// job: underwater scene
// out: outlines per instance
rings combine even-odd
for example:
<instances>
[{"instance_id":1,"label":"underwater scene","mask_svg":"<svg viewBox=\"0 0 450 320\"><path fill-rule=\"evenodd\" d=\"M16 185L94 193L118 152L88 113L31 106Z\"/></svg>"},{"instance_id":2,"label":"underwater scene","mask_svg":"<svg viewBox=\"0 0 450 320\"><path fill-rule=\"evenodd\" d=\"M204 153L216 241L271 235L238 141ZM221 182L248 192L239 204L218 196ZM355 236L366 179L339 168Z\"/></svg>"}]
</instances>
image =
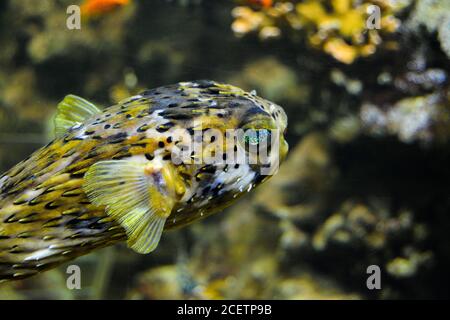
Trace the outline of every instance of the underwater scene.
<instances>
[{"instance_id":1,"label":"underwater scene","mask_svg":"<svg viewBox=\"0 0 450 320\"><path fill-rule=\"evenodd\" d=\"M332 300L449 299L450 291L450 0L1 0L0 5L0 300L65 299L199 300L220 299ZM201 146L186 153L184 147L190 143ZM241 153L244 162L229 156ZM229 131L236 137L227 140Z\"/></svg>"}]
</instances>

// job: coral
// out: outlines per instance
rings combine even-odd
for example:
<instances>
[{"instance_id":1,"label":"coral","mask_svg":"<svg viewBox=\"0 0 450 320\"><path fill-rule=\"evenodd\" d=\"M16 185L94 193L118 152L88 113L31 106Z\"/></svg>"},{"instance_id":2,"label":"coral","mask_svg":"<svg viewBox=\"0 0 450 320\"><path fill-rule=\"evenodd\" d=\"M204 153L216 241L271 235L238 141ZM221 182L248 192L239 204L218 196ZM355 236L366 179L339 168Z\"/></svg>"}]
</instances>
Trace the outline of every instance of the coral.
<instances>
[{"instance_id":1,"label":"coral","mask_svg":"<svg viewBox=\"0 0 450 320\"><path fill-rule=\"evenodd\" d=\"M407 23L409 28L418 29L421 25L425 26L430 33L438 30L439 26L441 26L446 18L448 17L450 10L450 3L446 0L421 0L416 2L416 4L412 13Z\"/></svg>"},{"instance_id":2,"label":"coral","mask_svg":"<svg viewBox=\"0 0 450 320\"><path fill-rule=\"evenodd\" d=\"M421 26L425 26L428 32L431 33L437 32L439 41L442 49L450 59L450 36L449 32L450 28L450 3L446 0L420 0L422 1L417 1L412 14L406 23L410 29L418 31Z\"/></svg>"},{"instance_id":3,"label":"coral","mask_svg":"<svg viewBox=\"0 0 450 320\"><path fill-rule=\"evenodd\" d=\"M446 53L449 58L450 58L450 14L448 14L443 21L439 27L438 36L438 38L440 42L442 50Z\"/></svg>"},{"instance_id":4,"label":"coral","mask_svg":"<svg viewBox=\"0 0 450 320\"><path fill-rule=\"evenodd\" d=\"M432 258L432 252L417 252L413 251L407 254L407 258L403 257L397 257L388 262L386 266L386 269L389 274L397 278L406 278L414 276L417 273L420 266L429 262Z\"/></svg>"},{"instance_id":5,"label":"coral","mask_svg":"<svg viewBox=\"0 0 450 320\"><path fill-rule=\"evenodd\" d=\"M259 37L263 40L280 37L284 32L291 34L302 32L306 37L311 46L322 50L332 56L337 60L349 65L359 57L366 57L375 53L377 48L381 46L386 49L397 49L397 44L388 37L396 32L400 25L400 20L395 17L408 5L410 1L396 2L385 0L360 1L342 0L306 0L304 1L276 1L273 6L254 8L247 6L240 6L235 8L232 13L235 19L232 25L232 30L239 36L252 32L258 32ZM375 14L374 6L379 9L380 16L376 27L372 27L371 22L372 14Z\"/></svg>"},{"instance_id":6,"label":"coral","mask_svg":"<svg viewBox=\"0 0 450 320\"><path fill-rule=\"evenodd\" d=\"M390 134L397 135L401 141L408 143L415 141L430 143L433 138L438 141L445 142L450 138L450 91L445 91L441 93L436 93L424 96L412 97L404 98L397 102L391 107L384 111L373 105L367 104L363 105L360 112L363 127L367 131L376 134Z\"/></svg>"}]
</instances>

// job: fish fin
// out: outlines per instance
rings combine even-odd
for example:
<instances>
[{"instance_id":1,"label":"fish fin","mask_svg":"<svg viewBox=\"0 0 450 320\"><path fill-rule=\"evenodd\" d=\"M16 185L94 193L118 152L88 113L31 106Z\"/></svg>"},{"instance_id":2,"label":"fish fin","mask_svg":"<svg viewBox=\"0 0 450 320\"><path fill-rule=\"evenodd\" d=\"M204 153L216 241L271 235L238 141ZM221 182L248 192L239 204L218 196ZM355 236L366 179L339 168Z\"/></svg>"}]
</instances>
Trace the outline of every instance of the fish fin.
<instances>
[{"instance_id":1,"label":"fish fin","mask_svg":"<svg viewBox=\"0 0 450 320\"><path fill-rule=\"evenodd\" d=\"M75 125L79 124L83 122L92 115L100 113L101 111L98 107L86 100L82 98L75 95L68 95L57 105L57 113L54 119L55 133L57 137L62 136L67 130Z\"/></svg>"},{"instance_id":2,"label":"fish fin","mask_svg":"<svg viewBox=\"0 0 450 320\"><path fill-rule=\"evenodd\" d=\"M152 251L157 247L167 218L170 214L175 201L159 190L155 177L161 179L162 175L158 168L152 168L151 165L127 160L109 160L99 162L91 166L85 175L84 189L90 201L97 206L106 206L106 213L110 216L125 229L128 238L127 243L134 251L144 254Z\"/></svg>"}]
</instances>

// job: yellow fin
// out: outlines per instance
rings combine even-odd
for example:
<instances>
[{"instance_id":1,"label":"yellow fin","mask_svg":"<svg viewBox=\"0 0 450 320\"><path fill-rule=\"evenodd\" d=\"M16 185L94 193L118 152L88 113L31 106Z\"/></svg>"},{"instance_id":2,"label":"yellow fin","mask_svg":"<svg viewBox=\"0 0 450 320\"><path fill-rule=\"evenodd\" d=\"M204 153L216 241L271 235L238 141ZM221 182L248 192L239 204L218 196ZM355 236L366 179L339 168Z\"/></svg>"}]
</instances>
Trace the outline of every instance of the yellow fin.
<instances>
[{"instance_id":1,"label":"yellow fin","mask_svg":"<svg viewBox=\"0 0 450 320\"><path fill-rule=\"evenodd\" d=\"M97 206L106 206L106 213L110 216L125 229L128 238L127 242L129 247L139 253L149 253L157 247L167 218L170 214L175 201L163 191L154 178L163 179L161 172L154 168L149 170L149 165L127 160L110 160L99 162L91 166L85 175L84 189L90 201Z\"/></svg>"},{"instance_id":2,"label":"yellow fin","mask_svg":"<svg viewBox=\"0 0 450 320\"><path fill-rule=\"evenodd\" d=\"M82 98L75 95L68 95L57 105L57 113L54 120L55 128L55 133L57 137L63 135L67 130L75 125L83 122L92 115L97 114L101 112L101 110L93 104L86 100Z\"/></svg>"}]
</instances>

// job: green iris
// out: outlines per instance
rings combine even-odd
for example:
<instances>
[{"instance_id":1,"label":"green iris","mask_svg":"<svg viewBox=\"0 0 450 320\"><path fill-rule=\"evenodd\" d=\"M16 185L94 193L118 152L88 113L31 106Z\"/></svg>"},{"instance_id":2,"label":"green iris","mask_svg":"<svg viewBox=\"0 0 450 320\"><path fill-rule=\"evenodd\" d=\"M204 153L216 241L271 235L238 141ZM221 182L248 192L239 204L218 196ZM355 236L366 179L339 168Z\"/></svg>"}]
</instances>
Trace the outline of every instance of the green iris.
<instances>
[{"instance_id":1,"label":"green iris","mask_svg":"<svg viewBox=\"0 0 450 320\"><path fill-rule=\"evenodd\" d=\"M244 136L244 141L246 144L253 145L258 145L258 144L267 140L270 134L270 131L265 129L260 129L256 130L247 130Z\"/></svg>"}]
</instances>

